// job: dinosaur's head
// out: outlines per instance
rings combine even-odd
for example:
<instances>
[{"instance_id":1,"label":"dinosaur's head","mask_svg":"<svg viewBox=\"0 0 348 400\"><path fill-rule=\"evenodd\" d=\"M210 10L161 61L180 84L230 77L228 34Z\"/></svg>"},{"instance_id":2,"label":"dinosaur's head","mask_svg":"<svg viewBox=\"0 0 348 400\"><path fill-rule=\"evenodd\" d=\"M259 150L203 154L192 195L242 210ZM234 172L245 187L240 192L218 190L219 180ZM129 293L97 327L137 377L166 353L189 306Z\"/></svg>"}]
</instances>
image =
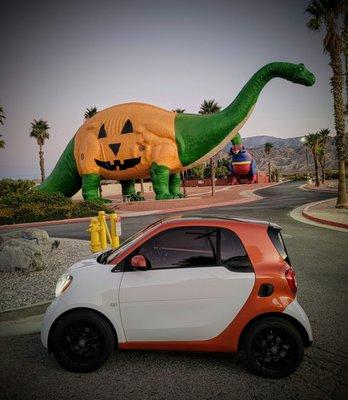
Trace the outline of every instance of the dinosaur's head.
<instances>
[{"instance_id":1,"label":"dinosaur's head","mask_svg":"<svg viewBox=\"0 0 348 400\"><path fill-rule=\"evenodd\" d=\"M301 84L306 86L310 86L314 85L315 81L315 75L305 68L304 64L301 63L293 66L293 71L290 77L290 80L295 83Z\"/></svg>"}]
</instances>

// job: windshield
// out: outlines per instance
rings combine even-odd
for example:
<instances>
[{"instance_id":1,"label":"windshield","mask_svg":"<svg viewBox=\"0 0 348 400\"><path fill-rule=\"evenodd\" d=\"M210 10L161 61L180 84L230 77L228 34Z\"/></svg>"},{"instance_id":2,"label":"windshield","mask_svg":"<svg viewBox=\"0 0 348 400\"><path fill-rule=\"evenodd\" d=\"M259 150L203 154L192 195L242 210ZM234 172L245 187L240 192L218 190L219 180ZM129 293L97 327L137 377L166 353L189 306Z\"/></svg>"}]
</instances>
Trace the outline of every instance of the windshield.
<instances>
[{"instance_id":1,"label":"windshield","mask_svg":"<svg viewBox=\"0 0 348 400\"><path fill-rule=\"evenodd\" d=\"M129 247L148 231L150 230L156 225L160 223L160 221L156 221L128 238L124 241L121 244L117 249L114 249L108 250L99 255L97 259L97 262L103 264L107 264L111 263L114 258Z\"/></svg>"}]
</instances>

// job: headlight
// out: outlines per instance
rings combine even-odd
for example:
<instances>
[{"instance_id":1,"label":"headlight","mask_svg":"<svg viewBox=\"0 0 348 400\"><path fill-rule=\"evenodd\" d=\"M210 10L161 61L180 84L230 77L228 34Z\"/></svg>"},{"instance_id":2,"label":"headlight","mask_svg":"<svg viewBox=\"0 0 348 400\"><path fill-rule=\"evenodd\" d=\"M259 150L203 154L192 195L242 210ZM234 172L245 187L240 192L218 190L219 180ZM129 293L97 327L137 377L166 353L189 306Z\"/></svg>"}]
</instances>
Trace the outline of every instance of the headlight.
<instances>
[{"instance_id":1,"label":"headlight","mask_svg":"<svg viewBox=\"0 0 348 400\"><path fill-rule=\"evenodd\" d=\"M73 279L73 277L69 275L65 274L63 274L58 280L56 286L55 293L56 297L60 296L64 291L68 289Z\"/></svg>"}]
</instances>

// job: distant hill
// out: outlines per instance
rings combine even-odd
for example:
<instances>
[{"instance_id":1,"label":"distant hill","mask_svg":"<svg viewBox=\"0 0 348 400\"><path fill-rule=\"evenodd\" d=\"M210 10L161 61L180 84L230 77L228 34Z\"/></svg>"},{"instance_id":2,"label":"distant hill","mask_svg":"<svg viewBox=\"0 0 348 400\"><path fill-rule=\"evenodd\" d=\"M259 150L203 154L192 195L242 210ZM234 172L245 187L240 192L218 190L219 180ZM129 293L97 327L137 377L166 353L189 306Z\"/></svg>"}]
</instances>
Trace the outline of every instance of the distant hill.
<instances>
[{"instance_id":1,"label":"distant hill","mask_svg":"<svg viewBox=\"0 0 348 400\"><path fill-rule=\"evenodd\" d=\"M260 136L255 136L244 138L243 141L246 147L249 148L256 148L263 147L266 142L272 142L275 148L292 147L302 147L301 138L303 137L299 136L301 137L286 138L286 139L274 137L272 136L262 135Z\"/></svg>"}]
</instances>

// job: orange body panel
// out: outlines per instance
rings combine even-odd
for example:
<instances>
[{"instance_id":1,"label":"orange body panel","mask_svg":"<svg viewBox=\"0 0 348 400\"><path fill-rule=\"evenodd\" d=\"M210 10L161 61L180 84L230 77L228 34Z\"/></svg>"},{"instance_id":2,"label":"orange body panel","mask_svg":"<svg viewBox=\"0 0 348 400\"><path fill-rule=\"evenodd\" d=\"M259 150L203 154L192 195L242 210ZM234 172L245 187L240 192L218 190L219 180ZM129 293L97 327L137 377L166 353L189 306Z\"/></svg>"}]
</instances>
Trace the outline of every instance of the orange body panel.
<instances>
[{"instance_id":1,"label":"orange body panel","mask_svg":"<svg viewBox=\"0 0 348 400\"><path fill-rule=\"evenodd\" d=\"M75 136L74 154L78 169L80 175L93 174L99 174L103 179L122 180L149 177L152 163L166 166L172 171L180 170L182 165L179 159L177 146L175 138L174 125L175 113L151 105L139 103L127 103L114 106L99 112L80 127ZM95 159L105 162L115 162L115 155L109 145L116 144L120 146L116 157L122 164L125 160L141 157L141 162L134 167L122 170L109 171L96 165ZM133 133L121 134L123 127L128 120L132 123ZM98 135L103 124L107 136L98 139Z\"/></svg>"},{"instance_id":2,"label":"orange body panel","mask_svg":"<svg viewBox=\"0 0 348 400\"><path fill-rule=\"evenodd\" d=\"M268 224L253 223L234 220L221 220L203 219L179 220L167 221L161 224L157 225L131 248L127 252L113 260L113 264L117 264L137 247L154 235L170 228L186 226L216 226L229 229L236 233L242 241L253 265L255 273L255 283L248 299L234 320L217 336L208 340L194 341L160 341L154 342L148 341L138 342L134 341L119 343L119 349L140 349L194 351L219 352L237 352L239 339L242 332L248 322L259 315L272 312L281 313L296 297L289 287L285 278L285 272L287 265L275 249L267 233ZM271 283L274 287L274 291L270 297L258 297L259 289L262 283Z\"/></svg>"}]
</instances>

